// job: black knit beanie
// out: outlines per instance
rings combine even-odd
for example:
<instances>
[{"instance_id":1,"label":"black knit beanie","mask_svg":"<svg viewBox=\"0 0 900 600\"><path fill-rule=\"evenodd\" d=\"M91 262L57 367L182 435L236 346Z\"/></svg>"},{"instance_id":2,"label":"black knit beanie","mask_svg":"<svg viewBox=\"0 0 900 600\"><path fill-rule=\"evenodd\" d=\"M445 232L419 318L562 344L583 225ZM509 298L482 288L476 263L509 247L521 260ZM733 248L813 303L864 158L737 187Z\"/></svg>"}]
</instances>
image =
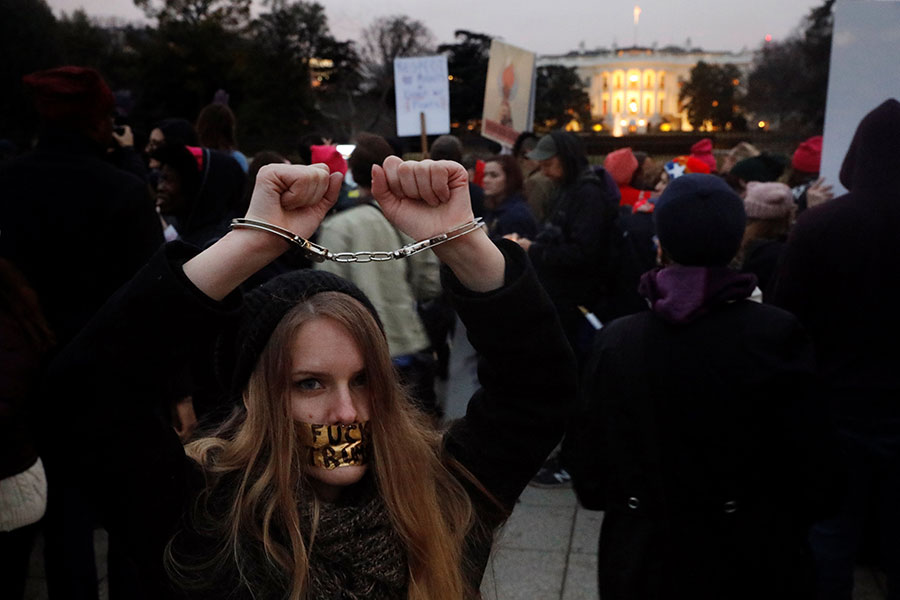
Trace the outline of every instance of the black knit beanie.
<instances>
[{"instance_id":1,"label":"black knit beanie","mask_svg":"<svg viewBox=\"0 0 900 600\"><path fill-rule=\"evenodd\" d=\"M268 281L245 295L241 316L235 325L219 336L216 351L216 370L221 381L232 394L239 395L246 385L273 331L284 316L295 306L318 293L332 291L346 294L359 301L372 315L383 332L383 326L375 308L365 294L353 283L336 275L324 271L302 269L283 274Z\"/></svg>"},{"instance_id":2,"label":"black knit beanie","mask_svg":"<svg viewBox=\"0 0 900 600\"><path fill-rule=\"evenodd\" d=\"M757 156L750 157L740 161L734 165L730 171L730 174L747 182L754 181L765 182L776 181L783 173L785 169L790 163L789 157L783 155L763 153Z\"/></svg>"},{"instance_id":3,"label":"black knit beanie","mask_svg":"<svg viewBox=\"0 0 900 600\"><path fill-rule=\"evenodd\" d=\"M687 174L673 180L662 193L655 207L654 216L660 245L676 263L687 266L725 266L731 261L740 246L746 223L746 216L742 200L720 177L704 174Z\"/></svg>"}]
</instances>

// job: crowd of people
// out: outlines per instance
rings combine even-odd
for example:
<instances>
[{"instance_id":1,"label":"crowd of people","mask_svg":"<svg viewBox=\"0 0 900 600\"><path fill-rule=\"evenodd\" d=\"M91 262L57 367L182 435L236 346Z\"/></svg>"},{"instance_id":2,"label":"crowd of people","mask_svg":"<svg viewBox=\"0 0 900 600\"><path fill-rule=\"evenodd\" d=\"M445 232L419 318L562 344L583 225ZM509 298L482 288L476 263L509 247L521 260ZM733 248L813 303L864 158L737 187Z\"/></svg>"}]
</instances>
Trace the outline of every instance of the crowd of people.
<instances>
[{"instance_id":1,"label":"crowd of people","mask_svg":"<svg viewBox=\"0 0 900 600\"><path fill-rule=\"evenodd\" d=\"M493 541L526 485L572 486L584 508L606 511L599 541L598 580L602 599L851 599L854 566L870 532L891 600L900 594L900 323L891 302L900 295L892 234L900 227L900 102L888 99L862 119L841 169L842 197L819 174L823 137L808 138L787 156L745 143L719 150L708 137L666 159L626 146L592 163L577 135L561 131L521 134L512 149L480 155L449 134L435 139L425 160L405 162L395 140L360 132L346 158L326 135L306 135L289 157L267 150L248 157L238 150L235 115L221 94L193 120L175 116L156 122L139 149L130 127L115 125L115 98L99 72L71 65L24 77L42 124L35 148L0 163L0 597L21 598L35 539L41 535L49 598L98 598L93 530L109 532L109 585L112 598L476 598ZM455 380L473 383L462 403L445 396Z\"/></svg>"}]
</instances>

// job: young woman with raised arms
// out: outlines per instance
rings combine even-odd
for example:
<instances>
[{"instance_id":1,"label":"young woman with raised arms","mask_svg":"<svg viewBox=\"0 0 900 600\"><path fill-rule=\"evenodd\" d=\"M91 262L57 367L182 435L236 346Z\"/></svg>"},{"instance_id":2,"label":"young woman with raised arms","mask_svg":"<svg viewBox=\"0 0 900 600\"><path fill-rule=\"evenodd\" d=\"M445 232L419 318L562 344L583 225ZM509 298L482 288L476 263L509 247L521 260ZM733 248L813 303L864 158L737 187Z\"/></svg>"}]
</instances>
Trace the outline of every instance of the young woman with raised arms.
<instances>
[{"instance_id":1,"label":"young woman with raised arms","mask_svg":"<svg viewBox=\"0 0 900 600\"><path fill-rule=\"evenodd\" d=\"M433 248L444 264L443 283L481 356L481 390L472 398L466 417L436 432L408 401L395 376L378 316L362 292L346 281L321 271L297 271L274 279L242 296L237 286L290 247L282 237L241 224L203 252L176 241L164 247L134 280L116 294L83 333L56 361L47 384L60 434L70 436L73 451L67 473L95 489L104 525L124 542L148 598L274 598L307 599L404 598L430 600L476 597L495 530L511 511L519 494L561 436L567 406L575 392L575 364L552 307L520 247L507 240L495 245L473 222L465 169L450 161L404 162L394 156L373 169L373 193L388 220L419 241L472 222L471 232ZM270 165L260 171L245 223L264 223L309 238L337 197L341 178L323 166ZM236 408L218 428L184 446L157 413L169 393L167 375L214 341L216 369L228 386ZM91 399L87 407L71 401L71 389Z\"/></svg>"}]
</instances>

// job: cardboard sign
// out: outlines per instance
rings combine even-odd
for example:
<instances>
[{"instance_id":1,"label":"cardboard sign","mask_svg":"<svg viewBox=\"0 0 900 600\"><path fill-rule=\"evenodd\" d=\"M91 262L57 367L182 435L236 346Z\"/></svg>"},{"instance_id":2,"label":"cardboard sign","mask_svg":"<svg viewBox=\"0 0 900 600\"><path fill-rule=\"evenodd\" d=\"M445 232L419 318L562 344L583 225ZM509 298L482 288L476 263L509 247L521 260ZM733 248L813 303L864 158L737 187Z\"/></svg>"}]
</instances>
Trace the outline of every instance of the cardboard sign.
<instances>
[{"instance_id":1,"label":"cardboard sign","mask_svg":"<svg viewBox=\"0 0 900 600\"><path fill-rule=\"evenodd\" d=\"M535 54L501 42L495 39L491 45L485 92L484 111L482 118L482 136L495 141L510 148L521 132L531 130L533 121L535 85Z\"/></svg>"},{"instance_id":2,"label":"cardboard sign","mask_svg":"<svg viewBox=\"0 0 900 600\"><path fill-rule=\"evenodd\" d=\"M851 1L845 0L836 3L826 109L822 160L819 172L833 188L836 196L847 192L838 179L841 166L858 124L866 114L889 98L900 99L900 79L897 75L900 62L900 1Z\"/></svg>"},{"instance_id":3,"label":"cardboard sign","mask_svg":"<svg viewBox=\"0 0 900 600\"><path fill-rule=\"evenodd\" d=\"M396 107L397 136L419 136L422 132L420 115L424 112L427 135L450 133L450 110L447 60L445 55L422 57L400 58L394 59L394 72Z\"/></svg>"}]
</instances>

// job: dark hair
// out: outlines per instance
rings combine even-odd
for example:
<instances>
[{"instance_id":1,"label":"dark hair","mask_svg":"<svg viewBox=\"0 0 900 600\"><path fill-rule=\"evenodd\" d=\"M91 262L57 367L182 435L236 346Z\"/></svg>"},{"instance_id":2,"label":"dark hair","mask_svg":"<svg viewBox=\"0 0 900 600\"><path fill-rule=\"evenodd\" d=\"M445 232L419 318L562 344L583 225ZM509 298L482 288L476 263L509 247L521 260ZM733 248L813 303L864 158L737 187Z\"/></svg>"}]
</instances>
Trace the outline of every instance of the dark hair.
<instances>
[{"instance_id":1,"label":"dark hair","mask_svg":"<svg viewBox=\"0 0 900 600\"><path fill-rule=\"evenodd\" d=\"M522 190L523 184L522 172L517 160L513 155L496 155L486 159L484 163L496 162L500 165L505 175L505 187L503 195L504 199Z\"/></svg>"},{"instance_id":2,"label":"dark hair","mask_svg":"<svg viewBox=\"0 0 900 600\"><path fill-rule=\"evenodd\" d=\"M42 354L50 350L55 343L55 338L41 310L36 292L30 286L26 279L13 263L6 259L0 257L0 312L10 315L25 333L35 350Z\"/></svg>"},{"instance_id":3,"label":"dark hair","mask_svg":"<svg viewBox=\"0 0 900 600\"><path fill-rule=\"evenodd\" d=\"M193 125L187 119L177 118L168 118L160 121L154 125L154 128L160 129L164 137L164 143L174 145L197 146L199 145L198 137Z\"/></svg>"},{"instance_id":4,"label":"dark hair","mask_svg":"<svg viewBox=\"0 0 900 600\"><path fill-rule=\"evenodd\" d=\"M160 168L168 166L178 174L183 194L189 199L192 205L200 190L201 184L201 171L193 154L183 145L175 145L167 144L152 151L151 156L160 162Z\"/></svg>"},{"instance_id":5,"label":"dark hair","mask_svg":"<svg viewBox=\"0 0 900 600\"><path fill-rule=\"evenodd\" d=\"M462 154L463 146L460 140L456 136L450 135L442 135L435 140L432 144L430 152L430 158L434 160L450 160L458 163L462 163Z\"/></svg>"},{"instance_id":6,"label":"dark hair","mask_svg":"<svg viewBox=\"0 0 900 600\"><path fill-rule=\"evenodd\" d=\"M648 153L643 151L632 151L632 153L636 159L638 164L638 168L635 171L629 184L636 189L645 189L644 184L645 173L643 168L648 157Z\"/></svg>"},{"instance_id":7,"label":"dark hair","mask_svg":"<svg viewBox=\"0 0 900 600\"><path fill-rule=\"evenodd\" d=\"M235 214L244 215L249 207L250 201L259 171L265 165L278 163L283 164L286 160L284 156L274 151L267 150L259 152L252 157L249 168L244 194L241 203L235 207Z\"/></svg>"},{"instance_id":8,"label":"dark hair","mask_svg":"<svg viewBox=\"0 0 900 600\"><path fill-rule=\"evenodd\" d=\"M584 171L588 166L588 160L582 142L578 137L571 133L559 130L549 132L556 145L557 149L557 156L560 160L564 172L563 185L568 186L572 185Z\"/></svg>"},{"instance_id":9,"label":"dark hair","mask_svg":"<svg viewBox=\"0 0 900 600\"><path fill-rule=\"evenodd\" d=\"M213 149L229 152L233 151L237 146L235 134L236 118L228 106L218 103L213 103L204 107L198 115L196 127L200 145Z\"/></svg>"},{"instance_id":10,"label":"dark hair","mask_svg":"<svg viewBox=\"0 0 900 600\"><path fill-rule=\"evenodd\" d=\"M383 137L367 133L362 133L357 136L356 147L348 160L348 164L354 180L359 186L368 188L372 186L371 173L372 165L381 165L388 156L394 155L394 151L390 144Z\"/></svg>"},{"instance_id":11,"label":"dark hair","mask_svg":"<svg viewBox=\"0 0 900 600\"><path fill-rule=\"evenodd\" d=\"M539 136L533 132L529 131L525 131L520 134L515 141L512 150L512 155L517 158L519 158L527 152L531 150L536 146Z\"/></svg>"},{"instance_id":12,"label":"dark hair","mask_svg":"<svg viewBox=\"0 0 900 600\"><path fill-rule=\"evenodd\" d=\"M316 145L324 145L325 141L324 137L319 133L315 132L302 135L298 141L298 153L303 164L308 165L312 164L311 150L311 146Z\"/></svg>"}]
</instances>

